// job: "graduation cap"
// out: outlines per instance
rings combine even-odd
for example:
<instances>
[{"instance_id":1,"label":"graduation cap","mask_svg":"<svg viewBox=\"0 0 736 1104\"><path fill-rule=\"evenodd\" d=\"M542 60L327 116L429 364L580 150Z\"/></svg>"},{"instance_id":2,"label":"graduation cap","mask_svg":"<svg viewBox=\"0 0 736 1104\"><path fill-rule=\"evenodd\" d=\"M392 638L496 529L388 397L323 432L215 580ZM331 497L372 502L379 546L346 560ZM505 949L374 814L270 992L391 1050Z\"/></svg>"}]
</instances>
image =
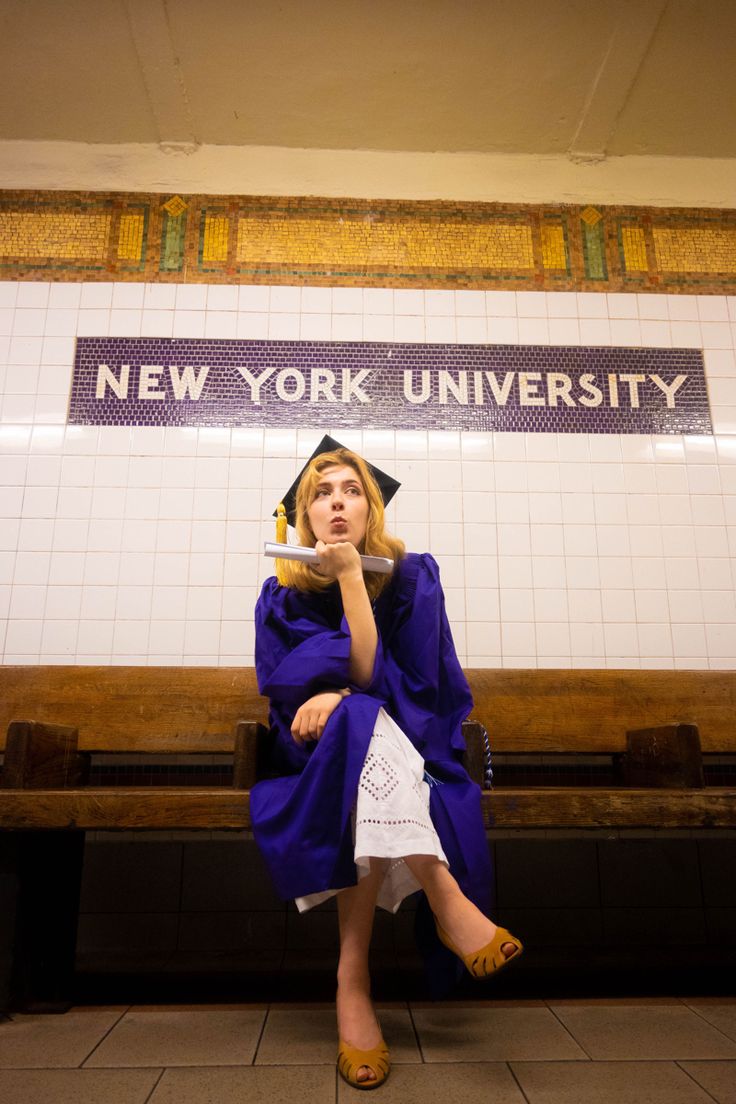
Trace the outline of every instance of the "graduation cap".
<instances>
[{"instance_id":1,"label":"graduation cap","mask_svg":"<svg viewBox=\"0 0 736 1104\"><path fill-rule=\"evenodd\" d=\"M328 435L325 435L305 464L282 500L288 524L295 527L296 519L296 496L299 484L305 472L313 460L321 454L335 451L347 447ZM400 482L368 462L365 461L380 490L385 507L389 503L401 486ZM278 517L278 510L275 510L273 516Z\"/></svg>"}]
</instances>

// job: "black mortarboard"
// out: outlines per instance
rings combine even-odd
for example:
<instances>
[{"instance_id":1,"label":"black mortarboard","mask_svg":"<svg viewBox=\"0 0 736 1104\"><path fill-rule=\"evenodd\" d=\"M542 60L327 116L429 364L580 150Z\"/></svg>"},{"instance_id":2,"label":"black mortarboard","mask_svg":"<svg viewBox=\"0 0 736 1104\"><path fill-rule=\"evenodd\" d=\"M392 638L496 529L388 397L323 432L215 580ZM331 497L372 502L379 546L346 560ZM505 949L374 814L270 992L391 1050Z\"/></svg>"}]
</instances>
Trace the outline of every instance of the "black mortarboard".
<instances>
[{"instance_id":1,"label":"black mortarboard","mask_svg":"<svg viewBox=\"0 0 736 1104\"><path fill-rule=\"evenodd\" d=\"M294 526L296 521L295 511L297 490L302 477L311 462L319 455L346 447L329 435L325 435L309 458L306 462L282 500L289 525ZM365 460L382 494L384 505L388 505L391 500L401 485L398 481ZM273 516L277 515L276 509Z\"/></svg>"}]
</instances>

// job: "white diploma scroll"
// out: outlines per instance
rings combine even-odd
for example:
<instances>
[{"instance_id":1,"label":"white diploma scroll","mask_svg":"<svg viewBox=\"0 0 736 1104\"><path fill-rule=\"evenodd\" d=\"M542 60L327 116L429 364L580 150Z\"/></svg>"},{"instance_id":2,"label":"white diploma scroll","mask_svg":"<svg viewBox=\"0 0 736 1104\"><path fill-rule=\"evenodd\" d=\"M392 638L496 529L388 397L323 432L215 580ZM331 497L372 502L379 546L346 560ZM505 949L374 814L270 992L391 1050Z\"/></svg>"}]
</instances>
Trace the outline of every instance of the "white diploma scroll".
<instances>
[{"instance_id":1,"label":"white diploma scroll","mask_svg":"<svg viewBox=\"0 0 736 1104\"><path fill-rule=\"evenodd\" d=\"M318 554L314 548L302 546L283 544L275 542L264 542L264 554L268 557L299 561L314 564L319 564ZM382 557L361 555L361 564L364 571L370 571L389 575L393 569L394 563L392 559Z\"/></svg>"}]
</instances>

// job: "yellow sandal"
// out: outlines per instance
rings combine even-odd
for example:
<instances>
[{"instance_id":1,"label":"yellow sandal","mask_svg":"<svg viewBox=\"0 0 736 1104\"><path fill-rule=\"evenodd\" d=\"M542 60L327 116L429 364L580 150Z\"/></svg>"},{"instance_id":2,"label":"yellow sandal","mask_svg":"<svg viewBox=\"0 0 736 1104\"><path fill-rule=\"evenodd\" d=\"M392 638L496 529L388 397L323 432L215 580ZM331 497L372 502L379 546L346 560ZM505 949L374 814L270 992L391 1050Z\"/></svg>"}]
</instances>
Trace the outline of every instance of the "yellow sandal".
<instances>
[{"instance_id":1,"label":"yellow sandal","mask_svg":"<svg viewBox=\"0 0 736 1104\"><path fill-rule=\"evenodd\" d=\"M377 1088L385 1082L390 1071L389 1051L382 1037L379 1046L369 1050L360 1050L340 1040L338 1048L337 1067L340 1074L345 1081L353 1087L362 1090L369 1090ZM357 1081L357 1074L361 1066L369 1066L376 1075L374 1080L369 1080Z\"/></svg>"},{"instance_id":2,"label":"yellow sandal","mask_svg":"<svg viewBox=\"0 0 736 1104\"><path fill-rule=\"evenodd\" d=\"M486 945L478 951L465 955L456 947L435 916L435 924L438 936L442 943L462 960L469 973L476 979L484 979L499 971L505 966L517 960L523 952L523 944L505 928L498 927L494 938ZM516 949L511 955L505 956L502 951L502 946L507 943L512 943Z\"/></svg>"}]
</instances>

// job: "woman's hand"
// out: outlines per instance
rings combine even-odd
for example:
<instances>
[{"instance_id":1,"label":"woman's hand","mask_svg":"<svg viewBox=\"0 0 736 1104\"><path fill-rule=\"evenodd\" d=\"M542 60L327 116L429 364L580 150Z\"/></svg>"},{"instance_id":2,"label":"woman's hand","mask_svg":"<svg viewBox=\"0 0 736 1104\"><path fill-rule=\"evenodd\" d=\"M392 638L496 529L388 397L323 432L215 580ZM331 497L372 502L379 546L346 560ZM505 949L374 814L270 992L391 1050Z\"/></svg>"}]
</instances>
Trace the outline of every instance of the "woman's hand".
<instances>
[{"instance_id":1,"label":"woman's hand","mask_svg":"<svg viewBox=\"0 0 736 1104\"><path fill-rule=\"evenodd\" d=\"M346 689L341 691L328 691L317 694L310 698L300 706L295 715L291 727L291 733L295 742L301 745L308 741L316 741L320 739L325 726L331 715L345 696L349 695L350 691Z\"/></svg>"},{"instance_id":2,"label":"woman's hand","mask_svg":"<svg viewBox=\"0 0 736 1104\"><path fill-rule=\"evenodd\" d=\"M360 557L357 549L352 543L345 541L328 544L318 539L315 546L319 559L319 568L322 573L337 580L340 588L344 612L350 630L351 642L349 671L351 683L363 688L369 685L373 674L378 638L373 612L364 579Z\"/></svg>"},{"instance_id":3,"label":"woman's hand","mask_svg":"<svg viewBox=\"0 0 736 1104\"><path fill-rule=\"evenodd\" d=\"M317 540L315 547L319 558L319 568L322 573L338 580L347 576L354 575L362 581L362 567L359 553L356 547L348 541L342 541L328 544L321 540Z\"/></svg>"}]
</instances>

